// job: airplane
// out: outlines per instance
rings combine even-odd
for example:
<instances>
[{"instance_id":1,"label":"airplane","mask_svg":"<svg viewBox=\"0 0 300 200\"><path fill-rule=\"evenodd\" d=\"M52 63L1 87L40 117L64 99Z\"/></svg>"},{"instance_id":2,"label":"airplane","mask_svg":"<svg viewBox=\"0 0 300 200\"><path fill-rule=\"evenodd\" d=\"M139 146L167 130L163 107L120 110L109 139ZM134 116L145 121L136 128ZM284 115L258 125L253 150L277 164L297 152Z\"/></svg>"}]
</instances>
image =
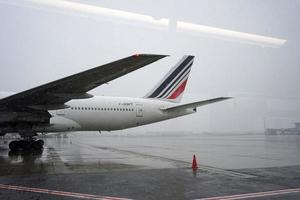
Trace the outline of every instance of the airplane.
<instances>
[{"instance_id":1,"label":"airplane","mask_svg":"<svg viewBox=\"0 0 300 200\"><path fill-rule=\"evenodd\" d=\"M0 99L0 137L8 133L17 133L21 136L22 140L15 140L9 143L9 147L11 151L25 150L38 150L43 149L44 141L36 138L37 133L72 132L79 131L111 131L125 129L153 123L197 112L197 107L229 99L230 97L221 97L184 104L180 104L188 79L195 56L188 55L184 56L161 80L148 94L141 98L98 96L93 96L87 92L97 87L161 59L168 55L142 54L136 54L107 64L42 85L19 93L13 94L2 93Z\"/></svg>"}]
</instances>

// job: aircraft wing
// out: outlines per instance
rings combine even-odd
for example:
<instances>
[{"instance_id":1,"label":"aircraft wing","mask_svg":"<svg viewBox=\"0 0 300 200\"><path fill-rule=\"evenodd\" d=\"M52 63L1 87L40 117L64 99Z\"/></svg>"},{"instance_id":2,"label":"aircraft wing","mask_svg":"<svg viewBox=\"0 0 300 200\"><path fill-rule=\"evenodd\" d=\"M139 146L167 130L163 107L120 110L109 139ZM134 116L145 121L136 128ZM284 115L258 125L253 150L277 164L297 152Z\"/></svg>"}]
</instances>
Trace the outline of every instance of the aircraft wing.
<instances>
[{"instance_id":1,"label":"aircraft wing","mask_svg":"<svg viewBox=\"0 0 300 200\"><path fill-rule=\"evenodd\" d=\"M122 59L76 74L34 88L26 91L9 96L0 100L0 111L32 111L45 113L48 110L52 110L65 108L69 107L65 103L73 99L80 99L93 97L89 94L87 92L99 86L131 72L154 62L167 56L163 55L142 54L138 55L135 55Z\"/></svg>"},{"instance_id":2,"label":"aircraft wing","mask_svg":"<svg viewBox=\"0 0 300 200\"><path fill-rule=\"evenodd\" d=\"M222 101L233 98L231 97L220 97L216 98L202 101L195 102L187 104L186 104L175 106L163 108L161 108L161 110L170 112L183 110L184 109L196 108L202 106L214 103Z\"/></svg>"}]
</instances>

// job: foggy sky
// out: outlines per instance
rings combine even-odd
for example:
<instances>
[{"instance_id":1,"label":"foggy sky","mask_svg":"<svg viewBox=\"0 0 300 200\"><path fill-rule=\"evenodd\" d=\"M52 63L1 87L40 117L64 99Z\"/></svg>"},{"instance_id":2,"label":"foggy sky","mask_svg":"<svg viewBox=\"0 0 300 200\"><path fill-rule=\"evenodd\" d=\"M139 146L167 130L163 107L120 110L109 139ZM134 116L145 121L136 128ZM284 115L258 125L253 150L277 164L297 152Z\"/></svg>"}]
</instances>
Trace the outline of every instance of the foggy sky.
<instances>
[{"instance_id":1,"label":"foggy sky","mask_svg":"<svg viewBox=\"0 0 300 200\"><path fill-rule=\"evenodd\" d=\"M171 56L130 74L113 81L92 91L96 95L142 97L153 87L182 56L188 54L195 55L195 60L183 100L185 102L219 96L234 96L233 100L199 108L196 114L168 121L129 130L142 132L157 130L172 130L231 132L262 132L264 127L287 127L300 120L300 84L299 51L300 19L299 14L300 2L295 0L268 0L228 1L206 0L174 1L168 0L161 2L131 0L121 1L104 0L86 1L72 1L80 3L150 16L155 20L166 19L170 22L166 28L133 20L123 20L113 17L88 14L44 6L25 1L8 1L0 0L0 59L1 72L0 77L0 91L12 91L19 92L59 78L79 72L136 53L146 53L167 54ZM265 47L234 40L202 34L190 31L179 31L174 23L182 21L236 31L283 39L287 41L280 48Z\"/></svg>"}]
</instances>

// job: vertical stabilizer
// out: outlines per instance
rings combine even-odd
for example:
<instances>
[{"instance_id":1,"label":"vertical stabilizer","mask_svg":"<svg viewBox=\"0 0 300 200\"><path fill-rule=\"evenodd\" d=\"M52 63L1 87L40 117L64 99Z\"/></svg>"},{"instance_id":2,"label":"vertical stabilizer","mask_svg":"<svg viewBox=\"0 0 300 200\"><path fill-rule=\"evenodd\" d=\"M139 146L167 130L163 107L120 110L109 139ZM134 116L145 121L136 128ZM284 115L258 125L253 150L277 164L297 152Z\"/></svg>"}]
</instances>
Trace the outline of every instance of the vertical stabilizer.
<instances>
[{"instance_id":1,"label":"vertical stabilizer","mask_svg":"<svg viewBox=\"0 0 300 200\"><path fill-rule=\"evenodd\" d=\"M188 79L191 69L192 63L193 65L194 56L189 55L185 55L163 78L145 97L146 98L153 98L172 101L175 102L179 102L182 98Z\"/></svg>"}]
</instances>

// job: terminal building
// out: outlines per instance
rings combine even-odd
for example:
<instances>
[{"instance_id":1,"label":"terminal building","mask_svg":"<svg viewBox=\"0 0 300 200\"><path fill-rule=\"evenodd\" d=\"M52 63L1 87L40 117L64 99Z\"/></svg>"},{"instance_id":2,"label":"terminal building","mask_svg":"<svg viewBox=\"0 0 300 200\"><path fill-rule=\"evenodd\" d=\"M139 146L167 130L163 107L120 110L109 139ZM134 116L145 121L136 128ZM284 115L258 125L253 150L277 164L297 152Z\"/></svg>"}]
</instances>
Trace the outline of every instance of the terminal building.
<instances>
[{"instance_id":1,"label":"terminal building","mask_svg":"<svg viewBox=\"0 0 300 200\"><path fill-rule=\"evenodd\" d=\"M295 122L294 127L290 128L274 129L269 128L265 130L265 134L270 135L300 135L300 123L296 123Z\"/></svg>"}]
</instances>

